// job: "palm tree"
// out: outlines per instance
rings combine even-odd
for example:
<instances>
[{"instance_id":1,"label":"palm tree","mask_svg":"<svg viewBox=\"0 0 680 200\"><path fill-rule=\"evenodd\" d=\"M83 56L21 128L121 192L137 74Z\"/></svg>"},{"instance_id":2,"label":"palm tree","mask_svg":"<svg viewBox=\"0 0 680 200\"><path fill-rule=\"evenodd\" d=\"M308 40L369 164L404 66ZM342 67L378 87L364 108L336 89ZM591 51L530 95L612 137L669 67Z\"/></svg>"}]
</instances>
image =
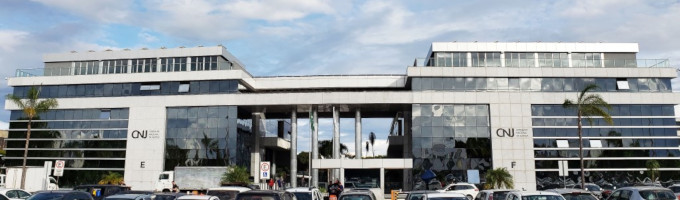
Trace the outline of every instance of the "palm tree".
<instances>
[{"instance_id":1,"label":"palm tree","mask_svg":"<svg viewBox=\"0 0 680 200\"><path fill-rule=\"evenodd\" d=\"M319 144L319 156L322 156L326 158L331 158L332 156L333 148L332 141L330 140L323 140L318 142ZM347 153L348 149L346 145L341 143L340 146L340 153L343 154Z\"/></svg>"},{"instance_id":2,"label":"palm tree","mask_svg":"<svg viewBox=\"0 0 680 200\"><path fill-rule=\"evenodd\" d=\"M28 120L25 145L22 168L21 187L23 189L25 189L26 170L26 163L28 150L31 131L31 126L32 120L40 115L40 114L57 107L58 103L56 99L52 98L45 99L41 100L39 98L40 89L36 87L31 87L28 91L26 97L27 99L23 100L19 97L12 94L8 94L5 98L10 100L20 108L25 116Z\"/></svg>"},{"instance_id":3,"label":"palm tree","mask_svg":"<svg viewBox=\"0 0 680 200\"><path fill-rule=\"evenodd\" d=\"M603 109L611 110L611 106L598 94L589 94L589 92L598 88L598 86L593 84L588 85L579 93L575 102L569 99L564 99L563 107L568 109L572 109L576 110L578 123L577 124L578 128L577 128L579 140L579 155L580 161L581 183L581 188L585 188L585 178L584 171L583 150L582 127L582 118L586 118L591 126L593 122L592 116L599 116L603 117L605 121L609 124L613 124L613 121L611 117L608 112Z\"/></svg>"},{"instance_id":4,"label":"palm tree","mask_svg":"<svg viewBox=\"0 0 680 200\"><path fill-rule=\"evenodd\" d=\"M652 183L655 183L658 176L659 176L659 172L660 164L655 160L650 160L646 161L647 172L650 179L651 179Z\"/></svg>"},{"instance_id":5,"label":"palm tree","mask_svg":"<svg viewBox=\"0 0 680 200\"><path fill-rule=\"evenodd\" d=\"M122 175L120 173L114 172L109 171L108 174L105 174L101 176L103 177L99 180L98 184L118 184L122 183L124 179Z\"/></svg>"},{"instance_id":6,"label":"palm tree","mask_svg":"<svg viewBox=\"0 0 680 200\"><path fill-rule=\"evenodd\" d=\"M487 186L491 188L486 189L514 188L514 183L512 175L509 172L506 168L497 168L495 169L491 169L487 171L485 177Z\"/></svg>"},{"instance_id":7,"label":"palm tree","mask_svg":"<svg viewBox=\"0 0 680 200\"><path fill-rule=\"evenodd\" d=\"M375 144L376 136L374 132L370 132L369 137L369 141L371 145L371 148L373 157L375 157L374 142Z\"/></svg>"}]
</instances>

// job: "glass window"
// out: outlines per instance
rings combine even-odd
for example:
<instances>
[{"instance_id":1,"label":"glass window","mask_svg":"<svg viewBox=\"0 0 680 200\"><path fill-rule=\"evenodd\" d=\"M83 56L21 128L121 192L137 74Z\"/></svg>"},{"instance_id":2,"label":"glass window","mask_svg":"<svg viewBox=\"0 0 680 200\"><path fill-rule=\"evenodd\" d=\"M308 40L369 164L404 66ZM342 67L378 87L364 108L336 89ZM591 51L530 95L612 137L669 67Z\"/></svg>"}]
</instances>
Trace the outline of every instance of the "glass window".
<instances>
[{"instance_id":1,"label":"glass window","mask_svg":"<svg viewBox=\"0 0 680 200\"><path fill-rule=\"evenodd\" d=\"M184 82L180 83L178 90L179 93L185 93L189 92L190 86L189 82Z\"/></svg>"},{"instance_id":2,"label":"glass window","mask_svg":"<svg viewBox=\"0 0 680 200\"><path fill-rule=\"evenodd\" d=\"M140 90L144 91L145 90L160 90L160 88L161 88L159 83L152 83L154 84L148 83L150 84L143 84L140 86Z\"/></svg>"}]
</instances>

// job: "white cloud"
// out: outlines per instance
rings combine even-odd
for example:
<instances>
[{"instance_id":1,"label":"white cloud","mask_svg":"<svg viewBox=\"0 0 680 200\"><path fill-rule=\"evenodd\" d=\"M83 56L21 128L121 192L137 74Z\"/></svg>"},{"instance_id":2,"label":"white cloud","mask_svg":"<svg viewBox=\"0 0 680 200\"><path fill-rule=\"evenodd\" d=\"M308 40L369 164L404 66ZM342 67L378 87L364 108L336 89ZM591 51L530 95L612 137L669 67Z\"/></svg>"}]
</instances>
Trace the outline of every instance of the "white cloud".
<instances>
[{"instance_id":1,"label":"white cloud","mask_svg":"<svg viewBox=\"0 0 680 200\"><path fill-rule=\"evenodd\" d=\"M17 46L23 43L23 41L29 33L24 31L12 30L0 30L0 49L7 52L14 51Z\"/></svg>"},{"instance_id":2,"label":"white cloud","mask_svg":"<svg viewBox=\"0 0 680 200\"><path fill-rule=\"evenodd\" d=\"M129 18L131 13L133 10L133 0L101 0L91 1L69 0L33 0L49 6L52 6L67 10L73 13L79 14L83 16L87 19L92 19L106 23L113 22L119 22Z\"/></svg>"},{"instance_id":3,"label":"white cloud","mask_svg":"<svg viewBox=\"0 0 680 200\"><path fill-rule=\"evenodd\" d=\"M9 122L4 121L0 121L0 130L8 130L9 128Z\"/></svg>"},{"instance_id":4,"label":"white cloud","mask_svg":"<svg viewBox=\"0 0 680 200\"><path fill-rule=\"evenodd\" d=\"M239 1L227 3L221 5L222 9L228 12L232 16L247 19L255 19L271 21L292 20L299 19L311 14L317 13L328 14L335 12L328 2L316 0L280 0L268 1L252 0L248 1L240 0Z\"/></svg>"}]
</instances>

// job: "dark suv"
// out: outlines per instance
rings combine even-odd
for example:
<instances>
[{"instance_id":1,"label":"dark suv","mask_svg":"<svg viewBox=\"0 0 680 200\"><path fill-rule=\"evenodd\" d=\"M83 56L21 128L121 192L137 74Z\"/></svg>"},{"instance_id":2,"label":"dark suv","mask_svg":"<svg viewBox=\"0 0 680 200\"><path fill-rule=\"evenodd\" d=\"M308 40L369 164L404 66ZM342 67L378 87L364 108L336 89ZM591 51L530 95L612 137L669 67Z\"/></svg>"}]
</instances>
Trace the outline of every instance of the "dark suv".
<instances>
[{"instance_id":1,"label":"dark suv","mask_svg":"<svg viewBox=\"0 0 680 200\"><path fill-rule=\"evenodd\" d=\"M294 200L296 199L294 194L290 192L283 191L269 190L252 190L240 193L236 196L236 200Z\"/></svg>"},{"instance_id":2,"label":"dark suv","mask_svg":"<svg viewBox=\"0 0 680 200\"><path fill-rule=\"evenodd\" d=\"M129 186L117 185L81 185L76 187L72 190L85 192L92 195L92 197L96 200L101 200L105 197L113 195L122 192L129 191L130 187Z\"/></svg>"},{"instance_id":3,"label":"dark suv","mask_svg":"<svg viewBox=\"0 0 680 200\"><path fill-rule=\"evenodd\" d=\"M93 197L89 194L85 192L78 191L64 190L54 190L50 191L40 191L35 193L26 200L93 200Z\"/></svg>"}]
</instances>

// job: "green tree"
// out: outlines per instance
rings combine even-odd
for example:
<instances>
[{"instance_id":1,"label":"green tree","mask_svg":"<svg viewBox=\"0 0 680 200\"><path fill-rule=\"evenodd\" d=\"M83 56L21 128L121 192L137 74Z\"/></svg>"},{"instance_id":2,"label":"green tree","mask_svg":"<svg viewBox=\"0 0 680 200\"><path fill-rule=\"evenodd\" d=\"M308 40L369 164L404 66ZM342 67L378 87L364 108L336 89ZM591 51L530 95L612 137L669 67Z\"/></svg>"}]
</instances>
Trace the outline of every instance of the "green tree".
<instances>
[{"instance_id":1,"label":"green tree","mask_svg":"<svg viewBox=\"0 0 680 200\"><path fill-rule=\"evenodd\" d=\"M487 171L485 176L487 189L515 188L514 187L514 183L512 175L509 172L506 168L498 168L494 169L490 169Z\"/></svg>"},{"instance_id":2,"label":"green tree","mask_svg":"<svg viewBox=\"0 0 680 200\"><path fill-rule=\"evenodd\" d=\"M613 120L607 110L611 110L611 106L598 94L590 94L589 92L595 90L599 87L593 84L589 84L577 95L577 99L573 101L569 99L565 99L563 106L564 108L571 109L575 110L577 114L577 129L579 140L579 155L580 161L581 183L581 188L585 188L585 180L583 155L582 122L582 118L586 118L591 126L593 122L592 116L598 116L603 117L605 121L609 124L613 124ZM606 107L607 111L604 111Z\"/></svg>"},{"instance_id":3,"label":"green tree","mask_svg":"<svg viewBox=\"0 0 680 200\"><path fill-rule=\"evenodd\" d=\"M101 179L98 182L98 184L115 184L117 185L122 183L124 179L124 178L120 173L114 172L109 171L107 174L102 175Z\"/></svg>"},{"instance_id":4,"label":"green tree","mask_svg":"<svg viewBox=\"0 0 680 200\"><path fill-rule=\"evenodd\" d=\"M249 171L245 168L247 167L241 166L233 165L223 174L221 180L221 184L242 183L250 183L249 177L250 177Z\"/></svg>"},{"instance_id":5,"label":"green tree","mask_svg":"<svg viewBox=\"0 0 680 200\"><path fill-rule=\"evenodd\" d=\"M333 145L331 140L321 140L323 141L319 141L319 155L324 157L327 158L332 158ZM348 149L347 146L341 143L340 146L340 153L343 154L347 153Z\"/></svg>"},{"instance_id":6,"label":"green tree","mask_svg":"<svg viewBox=\"0 0 680 200\"><path fill-rule=\"evenodd\" d=\"M25 189L26 170L26 163L31 131L31 124L34 118L38 117L40 114L57 107L58 103L56 99L51 98L40 100L39 97L40 92L40 88L33 86L28 91L26 95L26 99L22 99L19 97L12 94L7 94L6 98L13 102L13 103L23 111L23 113L28 120L25 145L22 168L21 187L23 189Z\"/></svg>"},{"instance_id":7,"label":"green tree","mask_svg":"<svg viewBox=\"0 0 680 200\"><path fill-rule=\"evenodd\" d=\"M302 171L306 171L309 167L309 152L308 152L302 151L304 152L300 152L297 156L298 168L298 170Z\"/></svg>"},{"instance_id":8,"label":"green tree","mask_svg":"<svg viewBox=\"0 0 680 200\"><path fill-rule=\"evenodd\" d=\"M660 164L655 160L647 160L646 163L648 177L651 179L652 183L655 183L657 178L659 177L659 172Z\"/></svg>"}]
</instances>

